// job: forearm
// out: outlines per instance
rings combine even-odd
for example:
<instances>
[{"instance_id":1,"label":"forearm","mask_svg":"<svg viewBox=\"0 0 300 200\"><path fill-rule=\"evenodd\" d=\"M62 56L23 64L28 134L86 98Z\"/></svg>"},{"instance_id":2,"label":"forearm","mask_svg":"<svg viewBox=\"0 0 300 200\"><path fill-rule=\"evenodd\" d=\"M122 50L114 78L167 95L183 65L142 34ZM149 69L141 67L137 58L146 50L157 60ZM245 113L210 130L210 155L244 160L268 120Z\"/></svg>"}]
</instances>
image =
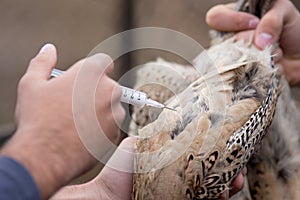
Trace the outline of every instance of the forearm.
<instances>
[{"instance_id":1,"label":"forearm","mask_svg":"<svg viewBox=\"0 0 300 200\"><path fill-rule=\"evenodd\" d=\"M9 157L17 161L23 165L29 172L33 178L40 192L41 198L45 199L59 187L58 182L59 179L58 172L46 166L51 162L50 166L56 163L56 161L52 161L48 159L44 160L42 156L43 152L41 152L35 148L33 149L29 141L29 143L24 142L23 138L19 138L23 140L23 143L19 143L16 138L12 138L12 140L5 146L1 152L1 155ZM10 143L14 143L11 146Z\"/></svg>"},{"instance_id":2,"label":"forearm","mask_svg":"<svg viewBox=\"0 0 300 200\"><path fill-rule=\"evenodd\" d=\"M131 199L132 186L133 180L132 182L133 160L133 146L136 139L129 137L122 141L117 151L115 152L106 165L96 177L92 180L87 183L79 185L68 186L64 187L60 190L53 196L52 196L51 200L59 200L82 199L103 199L124 200Z\"/></svg>"},{"instance_id":3,"label":"forearm","mask_svg":"<svg viewBox=\"0 0 300 200\"><path fill-rule=\"evenodd\" d=\"M73 177L80 166L68 166L68 162L71 158L63 155L68 150L54 145L53 144L50 137L47 143L44 143L45 140L39 140L39 138L28 138L26 133L21 133L18 131L12 139L7 144L0 153L2 155L10 157L14 159L20 163L29 171L35 182L40 192L42 199L47 199L52 194L56 191L62 186L66 184ZM42 131L38 132L42 135Z\"/></svg>"}]
</instances>

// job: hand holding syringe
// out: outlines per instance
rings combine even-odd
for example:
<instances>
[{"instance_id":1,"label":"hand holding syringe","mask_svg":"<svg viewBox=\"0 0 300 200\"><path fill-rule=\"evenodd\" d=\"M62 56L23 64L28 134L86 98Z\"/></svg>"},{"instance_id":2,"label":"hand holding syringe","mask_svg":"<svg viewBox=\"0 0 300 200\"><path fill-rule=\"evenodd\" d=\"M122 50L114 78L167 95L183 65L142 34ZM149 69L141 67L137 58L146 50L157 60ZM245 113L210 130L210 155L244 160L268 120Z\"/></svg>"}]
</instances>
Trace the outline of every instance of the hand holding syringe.
<instances>
[{"instance_id":1,"label":"hand holding syringe","mask_svg":"<svg viewBox=\"0 0 300 200\"><path fill-rule=\"evenodd\" d=\"M122 102L136 106L145 106L145 105L153 107L162 108L162 109L164 108L176 111L175 109L168 107L165 106L165 105L151 99L147 97L147 94L133 89L122 86L121 87L122 91L122 95L120 101ZM53 69L53 70L50 76L57 77L65 72L64 71L56 69Z\"/></svg>"}]
</instances>

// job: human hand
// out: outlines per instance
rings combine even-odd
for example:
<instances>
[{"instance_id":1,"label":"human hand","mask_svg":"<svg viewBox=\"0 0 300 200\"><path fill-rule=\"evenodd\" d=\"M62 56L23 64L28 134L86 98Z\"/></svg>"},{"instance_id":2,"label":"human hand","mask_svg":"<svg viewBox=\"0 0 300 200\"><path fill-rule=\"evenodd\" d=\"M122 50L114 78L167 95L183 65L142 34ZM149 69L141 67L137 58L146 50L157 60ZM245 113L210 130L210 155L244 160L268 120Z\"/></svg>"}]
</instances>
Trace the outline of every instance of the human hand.
<instances>
[{"instance_id":1,"label":"human hand","mask_svg":"<svg viewBox=\"0 0 300 200\"><path fill-rule=\"evenodd\" d=\"M241 191L244 185L244 179L247 173L247 169L245 166L244 168L240 173L233 181L231 185L231 189L226 191L221 195L220 200L228 200L229 198L230 197L234 195L240 191Z\"/></svg>"},{"instance_id":2,"label":"human hand","mask_svg":"<svg viewBox=\"0 0 300 200\"><path fill-rule=\"evenodd\" d=\"M299 36L300 30L300 14L290 0L277 0L270 11L267 12L259 22L258 18L253 15L241 12L233 11L234 5L232 4L216 6L209 10L206 16L206 20L209 26L220 31L228 31L232 32L247 31L252 30L256 29L254 35L254 43L258 48L263 49L271 44L279 43L279 49L277 49L275 53L280 59L279 60L283 67L286 77L290 84L300 86L300 40ZM248 35L243 33L244 35Z\"/></svg>"},{"instance_id":3,"label":"human hand","mask_svg":"<svg viewBox=\"0 0 300 200\"><path fill-rule=\"evenodd\" d=\"M116 144L118 141L120 132L116 121L121 121L125 114L120 102L121 91L116 82L109 78L107 75L113 68L112 60L107 56L103 54L99 54L80 61L72 66L71 68L58 78L49 79L52 70L56 64L57 57L55 47L49 44L44 46L37 56L31 60L27 71L20 81L18 88L18 96L15 115L17 126L17 131L13 137L1 151L1 155L5 155L13 158L21 163L29 170L39 189L43 199L47 198L60 187L65 184L73 178L96 164L96 159L94 159L83 145L77 133L73 110L74 104L74 85L80 70L88 67L86 77L92 77L101 74L102 75L95 93L95 105L93 105L98 115L98 120L101 127L108 138ZM115 121L111 110L115 112L114 116L117 116ZM85 126L89 126L88 120Z\"/></svg>"},{"instance_id":4,"label":"human hand","mask_svg":"<svg viewBox=\"0 0 300 200\"><path fill-rule=\"evenodd\" d=\"M82 199L108 199L123 200L130 199L131 194L132 190L132 177L133 165L133 154L131 154L133 151L133 145L136 139L131 137L124 139L108 163L113 160L119 164L123 165L123 170L121 171L108 166L110 165L115 166L117 164L109 164L105 166L98 176L91 181L87 183L79 185L73 185L64 187L52 196L50 200ZM241 190L244 184L244 178L247 172L246 166L242 171L234 180L231 185L231 190L224 192L220 198L220 200L228 200L232 196ZM124 150L129 153L123 154L119 154Z\"/></svg>"},{"instance_id":5,"label":"human hand","mask_svg":"<svg viewBox=\"0 0 300 200\"><path fill-rule=\"evenodd\" d=\"M85 199L104 199L123 200L130 199L132 190L132 183L133 159L133 144L136 140L133 138L125 138L122 142L106 166L102 170L99 175L89 182L84 184L68 186L64 187L52 196L50 200ZM115 162L115 164L110 164L111 162ZM118 162L119 166L115 166ZM119 167L122 166L122 171Z\"/></svg>"}]
</instances>

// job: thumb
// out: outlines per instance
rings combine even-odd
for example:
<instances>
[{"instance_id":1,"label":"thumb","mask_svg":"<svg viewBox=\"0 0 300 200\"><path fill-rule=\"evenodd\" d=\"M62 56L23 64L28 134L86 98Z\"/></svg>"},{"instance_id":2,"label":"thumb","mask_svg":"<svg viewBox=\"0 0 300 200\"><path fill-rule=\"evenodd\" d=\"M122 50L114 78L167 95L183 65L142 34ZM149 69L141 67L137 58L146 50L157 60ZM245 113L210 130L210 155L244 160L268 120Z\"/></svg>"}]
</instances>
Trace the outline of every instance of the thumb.
<instances>
[{"instance_id":1,"label":"thumb","mask_svg":"<svg viewBox=\"0 0 300 200\"><path fill-rule=\"evenodd\" d=\"M50 78L51 72L55 66L57 61L57 54L55 46L52 44L47 44L43 46L40 51L30 62L27 72L30 76L40 80L47 80Z\"/></svg>"},{"instance_id":2,"label":"thumb","mask_svg":"<svg viewBox=\"0 0 300 200\"><path fill-rule=\"evenodd\" d=\"M106 164L106 165L102 171L114 169L117 171L129 173L133 173L134 168L133 170L134 148L134 143L136 142L136 138L134 137L128 137L124 139L116 150L110 159Z\"/></svg>"},{"instance_id":3,"label":"thumb","mask_svg":"<svg viewBox=\"0 0 300 200\"><path fill-rule=\"evenodd\" d=\"M133 168L134 150L134 144L137 139L133 137L129 137L124 139L116 151L101 172L93 181L102 181L110 190L114 194L122 199L129 199L132 189Z\"/></svg>"},{"instance_id":4,"label":"thumb","mask_svg":"<svg viewBox=\"0 0 300 200\"><path fill-rule=\"evenodd\" d=\"M286 6L282 5L281 6L279 1L277 1L274 5L272 9L264 15L259 24L257 27L255 35L255 43L258 48L263 49L279 40L283 27L283 25L286 13L289 12L286 7Z\"/></svg>"},{"instance_id":5,"label":"thumb","mask_svg":"<svg viewBox=\"0 0 300 200\"><path fill-rule=\"evenodd\" d=\"M262 19L260 24L258 26L255 36L255 43L258 48L263 49L279 40L280 35L282 30L282 23L279 21L274 21L274 19L267 16L266 17Z\"/></svg>"}]
</instances>

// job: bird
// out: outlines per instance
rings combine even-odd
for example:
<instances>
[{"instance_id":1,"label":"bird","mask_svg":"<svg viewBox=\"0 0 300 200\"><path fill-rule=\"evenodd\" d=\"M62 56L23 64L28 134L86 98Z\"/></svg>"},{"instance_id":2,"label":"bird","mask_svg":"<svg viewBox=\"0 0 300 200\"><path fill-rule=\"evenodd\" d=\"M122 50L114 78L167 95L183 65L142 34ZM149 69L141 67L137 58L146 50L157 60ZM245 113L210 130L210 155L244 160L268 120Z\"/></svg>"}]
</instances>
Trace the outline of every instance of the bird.
<instances>
[{"instance_id":1,"label":"bird","mask_svg":"<svg viewBox=\"0 0 300 200\"><path fill-rule=\"evenodd\" d=\"M275 116L274 117L268 133L257 147L257 151L252 156L247 164L247 177L242 191L231 198L233 200L243 200L250 199L269 200L276 199L281 200L288 199L295 200L300 199L300 126L299 122L300 118L300 111L296 105L297 101L286 79L282 75L281 82L281 94L278 99Z\"/></svg>"},{"instance_id":2,"label":"bird","mask_svg":"<svg viewBox=\"0 0 300 200\"><path fill-rule=\"evenodd\" d=\"M296 142L286 135L284 136L275 127L281 127L280 122L287 114L284 110L287 106L291 109L294 105L285 105L290 98L289 90L282 87L289 87L279 69L275 65L273 61L272 47L261 50L257 49L251 42L241 41L236 41L233 34L216 32L218 38L206 52L212 62L208 61L205 55L201 53L195 58L193 66L168 62L160 59L155 62L147 63L137 71L136 87L140 90L147 93L150 98L163 103L177 111L153 109L146 107L133 109L132 118L129 128L129 134L138 135L135 147L132 200L151 199L218 199L223 192L229 189L231 182L246 165L249 169L247 185L236 199L272 199L271 195L267 196L263 193L272 193L272 186L265 190L266 177L271 174L278 175L278 169L282 175L274 178L279 182L280 177L284 181L290 180L291 174L300 174L299 162L297 158L292 161L287 160L292 156L297 157L300 142L296 124L290 132L296 138ZM242 0L237 3L238 10L249 12L261 17L273 4L275 0L261 0L253 1ZM282 170L276 165L270 174L268 166L275 158L283 168L281 161L291 164ZM283 146L288 150L286 157L274 158ZM278 108L277 102L281 104L280 115L274 117L275 112ZM294 180L296 189L299 184ZM271 124L274 118L276 125ZM292 198L297 199L297 193Z\"/></svg>"}]
</instances>

